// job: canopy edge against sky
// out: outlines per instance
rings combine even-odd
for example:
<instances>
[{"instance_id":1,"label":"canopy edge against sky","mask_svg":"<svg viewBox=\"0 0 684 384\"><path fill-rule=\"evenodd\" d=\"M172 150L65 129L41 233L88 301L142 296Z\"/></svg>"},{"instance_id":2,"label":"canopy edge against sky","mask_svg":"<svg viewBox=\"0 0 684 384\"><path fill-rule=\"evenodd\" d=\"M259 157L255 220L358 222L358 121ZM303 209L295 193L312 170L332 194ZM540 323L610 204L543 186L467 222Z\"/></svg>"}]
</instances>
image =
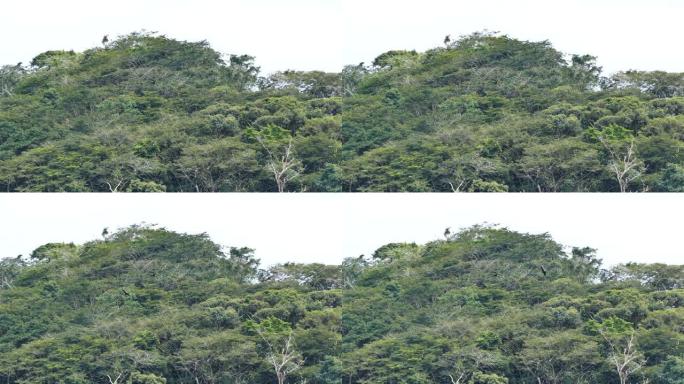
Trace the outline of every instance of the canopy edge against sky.
<instances>
[{"instance_id":1,"label":"canopy edge against sky","mask_svg":"<svg viewBox=\"0 0 684 384\"><path fill-rule=\"evenodd\" d=\"M193 41L208 40L214 48L224 53L254 55L265 73L288 69L338 71L346 64L369 63L379 54L392 49L423 50L440 46L445 35L457 36L483 30L498 31L523 40L549 40L557 49L569 53L597 55L606 73L630 69L684 72L684 51L679 48L681 36L680 19L684 11L684 2L673 0L566 0L560 3L541 0L481 0L475 1L413 0L288 0L235 0L224 2L205 0L122 0L117 2L84 0L28 0L4 4L0 33L3 37L0 64L27 63L39 53L49 50L82 50L98 46L104 34L114 36L142 30L157 31L174 38Z\"/></svg>"},{"instance_id":2,"label":"canopy edge against sky","mask_svg":"<svg viewBox=\"0 0 684 384\"><path fill-rule=\"evenodd\" d=\"M550 233L555 240L567 246L589 246L598 249L598 255L607 265L632 261L684 264L684 253L681 246L681 219L684 215L684 198L677 194L309 194L0 194L0 257L14 257L19 254L27 255L38 246L50 242L84 242L100 238L103 228L115 229L145 222L187 233L207 233L217 243L228 246L246 246L254 248L263 265L285 262L305 262L338 263L345 257L369 255L380 246L392 242L410 242L423 243L441 238L446 226L454 230L486 222L505 226L513 230L532 233Z\"/></svg>"}]
</instances>

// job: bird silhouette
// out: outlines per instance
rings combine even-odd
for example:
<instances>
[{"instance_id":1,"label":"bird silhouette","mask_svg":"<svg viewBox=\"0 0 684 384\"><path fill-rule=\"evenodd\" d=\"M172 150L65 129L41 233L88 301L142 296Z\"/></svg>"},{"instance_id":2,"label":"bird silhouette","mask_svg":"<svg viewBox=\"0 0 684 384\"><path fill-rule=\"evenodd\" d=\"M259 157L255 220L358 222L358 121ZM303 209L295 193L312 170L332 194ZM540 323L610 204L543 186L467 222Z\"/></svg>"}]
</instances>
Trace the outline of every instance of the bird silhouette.
<instances>
[{"instance_id":1,"label":"bird silhouette","mask_svg":"<svg viewBox=\"0 0 684 384\"><path fill-rule=\"evenodd\" d=\"M109 227L105 227L102 231L102 237L105 238L106 238L109 233L108 228Z\"/></svg>"},{"instance_id":2,"label":"bird silhouette","mask_svg":"<svg viewBox=\"0 0 684 384\"><path fill-rule=\"evenodd\" d=\"M448 46L451 41L450 35L446 35L444 39L444 44Z\"/></svg>"},{"instance_id":3,"label":"bird silhouette","mask_svg":"<svg viewBox=\"0 0 684 384\"><path fill-rule=\"evenodd\" d=\"M444 236L447 240L451 234L450 227L447 227L444 232Z\"/></svg>"},{"instance_id":4,"label":"bird silhouette","mask_svg":"<svg viewBox=\"0 0 684 384\"><path fill-rule=\"evenodd\" d=\"M109 42L109 40L108 35L104 35L104 37L102 39L102 44L105 45Z\"/></svg>"}]
</instances>

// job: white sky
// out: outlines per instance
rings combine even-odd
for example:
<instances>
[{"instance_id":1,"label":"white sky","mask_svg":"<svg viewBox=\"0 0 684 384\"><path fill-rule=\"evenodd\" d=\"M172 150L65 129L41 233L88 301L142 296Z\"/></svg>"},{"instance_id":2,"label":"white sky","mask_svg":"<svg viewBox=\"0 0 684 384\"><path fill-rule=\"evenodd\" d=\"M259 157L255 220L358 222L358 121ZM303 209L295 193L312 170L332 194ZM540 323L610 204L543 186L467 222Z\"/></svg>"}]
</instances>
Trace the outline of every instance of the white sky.
<instances>
[{"instance_id":1,"label":"white sky","mask_svg":"<svg viewBox=\"0 0 684 384\"><path fill-rule=\"evenodd\" d=\"M216 50L226 53L245 53L255 56L265 72L288 69L339 71L344 64L370 63L377 55L391 49L412 49L423 50L440 45L445 35L457 36L485 29L503 32L517 38L535 41L549 39L557 49L569 53L586 53L596 55L607 73L626 69L684 71L684 50L680 49L682 36L681 19L684 14L684 0L516 0L419 0L233 0L229 1L195 0L124 0L112 1L90 0L23 0L4 2L0 25L0 64L26 63L40 52L53 49L81 50L99 45L103 34L114 36L142 29L161 32L175 38L194 41L207 39Z\"/></svg>"},{"instance_id":2,"label":"white sky","mask_svg":"<svg viewBox=\"0 0 684 384\"><path fill-rule=\"evenodd\" d=\"M518 231L534 233L548 232L563 245L595 247L605 264L633 261L684 264L681 223L684 212L684 194L278 194L259 194L0 194L0 257L13 257L19 254L27 255L38 246L48 242L83 242L99 238L104 226L112 229L143 222L158 224L172 230L189 233L207 232L216 243L229 246L248 246L254 248L263 265L286 261L336 263L349 256L370 255L375 249L389 242L425 242L441 238L447 225L454 230L483 222L497 223Z\"/></svg>"}]
</instances>

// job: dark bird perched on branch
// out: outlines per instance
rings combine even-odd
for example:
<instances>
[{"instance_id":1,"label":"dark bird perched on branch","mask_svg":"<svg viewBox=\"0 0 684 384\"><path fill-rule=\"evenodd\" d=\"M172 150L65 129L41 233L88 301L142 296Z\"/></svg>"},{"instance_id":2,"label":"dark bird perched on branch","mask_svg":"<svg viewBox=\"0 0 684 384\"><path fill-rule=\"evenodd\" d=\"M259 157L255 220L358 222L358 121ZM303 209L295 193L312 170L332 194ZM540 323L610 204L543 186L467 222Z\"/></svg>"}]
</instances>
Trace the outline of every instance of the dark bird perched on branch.
<instances>
[{"instance_id":1,"label":"dark bird perched on branch","mask_svg":"<svg viewBox=\"0 0 684 384\"><path fill-rule=\"evenodd\" d=\"M447 227L444 232L444 236L447 240L451 234L450 227Z\"/></svg>"},{"instance_id":2,"label":"dark bird perched on branch","mask_svg":"<svg viewBox=\"0 0 684 384\"><path fill-rule=\"evenodd\" d=\"M444 39L444 43L447 47L451 41L450 35L446 35Z\"/></svg>"},{"instance_id":3,"label":"dark bird perched on branch","mask_svg":"<svg viewBox=\"0 0 684 384\"><path fill-rule=\"evenodd\" d=\"M109 42L109 40L108 35L104 35L103 39L102 40L102 44L105 45Z\"/></svg>"},{"instance_id":4,"label":"dark bird perched on branch","mask_svg":"<svg viewBox=\"0 0 684 384\"><path fill-rule=\"evenodd\" d=\"M102 232L102 237L105 238L106 238L109 233L108 231L108 227L105 227Z\"/></svg>"},{"instance_id":5,"label":"dark bird perched on branch","mask_svg":"<svg viewBox=\"0 0 684 384\"><path fill-rule=\"evenodd\" d=\"M547 272L545 268L541 265L539 267L544 276L548 275L547 274Z\"/></svg>"}]
</instances>

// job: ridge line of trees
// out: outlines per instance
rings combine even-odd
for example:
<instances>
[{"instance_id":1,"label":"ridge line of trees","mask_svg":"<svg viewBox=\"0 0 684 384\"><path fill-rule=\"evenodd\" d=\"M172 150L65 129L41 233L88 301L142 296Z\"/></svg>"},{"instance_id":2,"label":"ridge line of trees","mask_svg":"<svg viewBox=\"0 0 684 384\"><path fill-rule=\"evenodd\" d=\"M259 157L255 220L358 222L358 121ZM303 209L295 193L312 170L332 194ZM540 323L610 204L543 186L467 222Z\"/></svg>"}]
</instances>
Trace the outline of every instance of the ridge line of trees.
<instances>
[{"instance_id":1,"label":"ridge line of trees","mask_svg":"<svg viewBox=\"0 0 684 384\"><path fill-rule=\"evenodd\" d=\"M395 243L382 246L369 257L348 258L338 265L287 263L262 268L249 247L219 247L204 234L190 235L147 226L134 226L103 234L103 238L80 245L57 243L40 246L29 256L0 260L0 381L4 383L139 384L300 383L515 384L532 383L681 384L684 370L684 265L626 263L603 269L593 248L565 248L546 234L527 234L489 226L473 226L425 244Z\"/></svg>"},{"instance_id":2,"label":"ridge line of trees","mask_svg":"<svg viewBox=\"0 0 684 384\"><path fill-rule=\"evenodd\" d=\"M354 191L463 191L488 192L521 191L551 192L570 191L684 191L684 73L627 71L605 76L590 55L566 55L554 49L548 41L530 42L483 31L449 41L445 45L423 52L396 50L382 53L370 64L347 65L338 73L287 70L264 76L251 55L221 55L205 42L186 42L151 33L132 33L83 52L49 51L36 56L29 65L7 65L0 68L0 183L3 191L101 191L105 192Z\"/></svg>"}]
</instances>

